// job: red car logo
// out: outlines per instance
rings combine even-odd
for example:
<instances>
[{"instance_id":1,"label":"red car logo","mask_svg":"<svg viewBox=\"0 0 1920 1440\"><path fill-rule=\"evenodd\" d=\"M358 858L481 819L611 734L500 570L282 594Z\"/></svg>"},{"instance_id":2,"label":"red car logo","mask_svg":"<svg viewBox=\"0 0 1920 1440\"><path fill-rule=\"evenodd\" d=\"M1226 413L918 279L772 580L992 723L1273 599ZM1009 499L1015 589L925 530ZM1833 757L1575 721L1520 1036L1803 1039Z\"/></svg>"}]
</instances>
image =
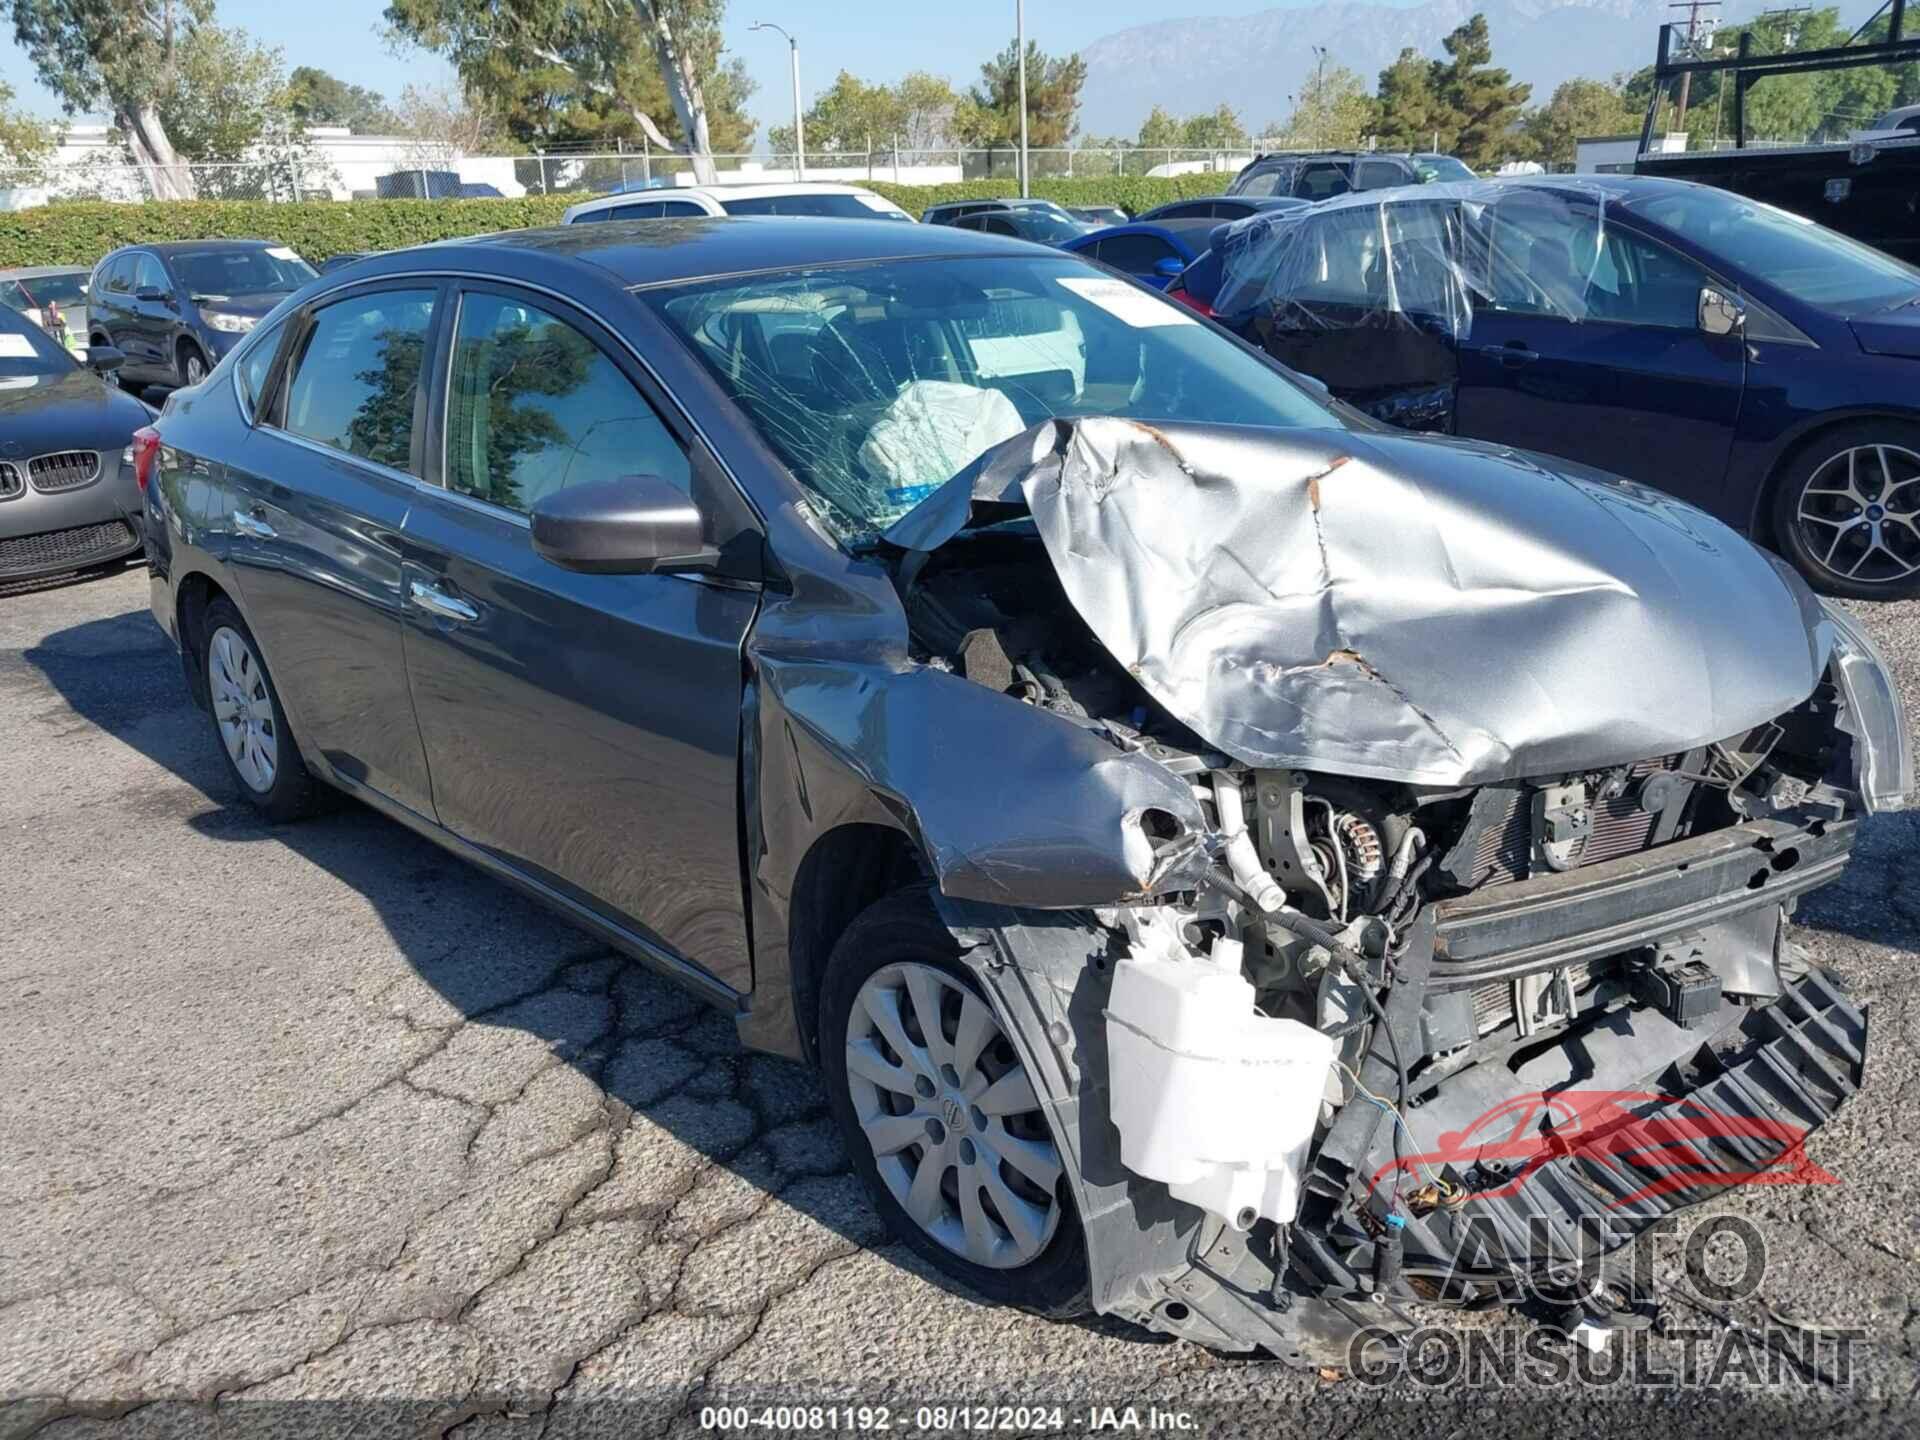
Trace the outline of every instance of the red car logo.
<instances>
[{"instance_id":1,"label":"red car logo","mask_svg":"<svg viewBox=\"0 0 1920 1440\"><path fill-rule=\"evenodd\" d=\"M1568 1090L1512 1097L1482 1114L1463 1130L1442 1132L1433 1150L1404 1156L1375 1173L1372 1185L1396 1185L1401 1174L1420 1186L1428 1174L1454 1173L1474 1196L1513 1196L1541 1166L1562 1159L1578 1159L1615 1177L1613 1207L1630 1207L1646 1199L1713 1186L1756 1184L1835 1184L1837 1179L1805 1155L1806 1127L1775 1117L1720 1112L1696 1100L1641 1092Z\"/></svg>"}]
</instances>

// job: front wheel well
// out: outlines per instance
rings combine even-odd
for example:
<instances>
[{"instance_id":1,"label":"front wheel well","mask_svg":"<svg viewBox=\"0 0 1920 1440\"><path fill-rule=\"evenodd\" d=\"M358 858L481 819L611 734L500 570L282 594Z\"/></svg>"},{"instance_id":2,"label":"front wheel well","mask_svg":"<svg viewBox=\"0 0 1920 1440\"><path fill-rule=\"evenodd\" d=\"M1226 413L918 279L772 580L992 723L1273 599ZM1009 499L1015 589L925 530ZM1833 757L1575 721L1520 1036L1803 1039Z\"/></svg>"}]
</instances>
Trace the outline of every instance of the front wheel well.
<instances>
[{"instance_id":1,"label":"front wheel well","mask_svg":"<svg viewBox=\"0 0 1920 1440\"><path fill-rule=\"evenodd\" d=\"M818 1064L817 1037L821 984L832 950L855 918L878 900L929 875L917 846L903 831L879 824L850 824L829 831L814 842L797 870L789 908L788 958L796 1024L807 1059Z\"/></svg>"}]
</instances>

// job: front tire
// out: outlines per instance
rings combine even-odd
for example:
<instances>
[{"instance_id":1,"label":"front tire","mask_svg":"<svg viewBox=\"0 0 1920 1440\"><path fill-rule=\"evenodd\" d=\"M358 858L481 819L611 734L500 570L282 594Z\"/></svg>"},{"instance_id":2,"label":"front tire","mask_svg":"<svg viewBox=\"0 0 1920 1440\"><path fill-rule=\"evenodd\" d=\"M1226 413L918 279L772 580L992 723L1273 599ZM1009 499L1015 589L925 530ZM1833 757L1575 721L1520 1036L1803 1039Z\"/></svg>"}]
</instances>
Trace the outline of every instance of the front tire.
<instances>
[{"instance_id":1,"label":"front tire","mask_svg":"<svg viewBox=\"0 0 1920 1440\"><path fill-rule=\"evenodd\" d=\"M1920 425L1891 421L1861 421L1830 430L1793 457L1781 475L1773 499L1772 527L1781 549L1818 591L1834 596L1874 600L1902 599L1920 595Z\"/></svg>"},{"instance_id":2,"label":"front tire","mask_svg":"<svg viewBox=\"0 0 1920 1440\"><path fill-rule=\"evenodd\" d=\"M191 387L201 383L209 372L209 367L203 353L192 342L184 342L179 348L176 359L177 376L181 387Z\"/></svg>"},{"instance_id":3,"label":"front tire","mask_svg":"<svg viewBox=\"0 0 1920 1440\"><path fill-rule=\"evenodd\" d=\"M823 982L819 1051L835 1115L854 1165L892 1231L925 1260L985 1298L1058 1319L1081 1314L1089 1309L1085 1243L1061 1157L1029 1077L922 885L887 896L858 916L835 947Z\"/></svg>"},{"instance_id":4,"label":"front tire","mask_svg":"<svg viewBox=\"0 0 1920 1440\"><path fill-rule=\"evenodd\" d=\"M253 636L234 605L222 596L209 605L202 629L204 649L201 655L215 734L229 772L244 799L272 821L285 822L304 817L314 809L318 790L299 752L276 691Z\"/></svg>"}]
</instances>

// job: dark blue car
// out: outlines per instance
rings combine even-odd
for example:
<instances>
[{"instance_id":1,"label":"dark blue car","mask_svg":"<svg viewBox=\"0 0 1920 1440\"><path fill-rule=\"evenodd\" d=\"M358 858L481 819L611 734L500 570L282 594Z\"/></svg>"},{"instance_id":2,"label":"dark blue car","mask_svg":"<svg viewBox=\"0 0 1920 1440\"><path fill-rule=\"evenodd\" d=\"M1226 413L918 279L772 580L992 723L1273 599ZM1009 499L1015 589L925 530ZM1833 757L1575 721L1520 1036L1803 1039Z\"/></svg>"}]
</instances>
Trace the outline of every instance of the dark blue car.
<instances>
[{"instance_id":1,"label":"dark blue car","mask_svg":"<svg viewBox=\"0 0 1920 1440\"><path fill-rule=\"evenodd\" d=\"M1163 289L1206 249L1210 234L1222 224L1212 218L1187 218L1148 223L1138 221L1098 230L1062 243L1059 248L1097 260L1152 288Z\"/></svg>"},{"instance_id":2,"label":"dark blue car","mask_svg":"<svg viewBox=\"0 0 1920 1440\"><path fill-rule=\"evenodd\" d=\"M1677 494L1781 551L1825 592L1878 599L1920 594L1920 271L1799 217L1718 189L1646 177L1612 177L1424 186L1342 197L1303 212L1244 220L1218 237L1217 260L1185 276L1178 296L1367 413L1401 426L1493 441L1586 463Z\"/></svg>"}]
</instances>

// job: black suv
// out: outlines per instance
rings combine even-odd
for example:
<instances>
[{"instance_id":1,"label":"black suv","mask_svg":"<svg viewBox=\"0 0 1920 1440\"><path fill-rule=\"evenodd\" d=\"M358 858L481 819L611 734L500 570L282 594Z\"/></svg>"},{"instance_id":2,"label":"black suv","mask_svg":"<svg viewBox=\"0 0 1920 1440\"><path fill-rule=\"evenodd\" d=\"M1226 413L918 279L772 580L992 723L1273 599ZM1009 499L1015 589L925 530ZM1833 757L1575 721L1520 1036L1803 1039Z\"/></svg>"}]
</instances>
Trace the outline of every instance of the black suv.
<instances>
[{"instance_id":1,"label":"black suv","mask_svg":"<svg viewBox=\"0 0 1920 1440\"><path fill-rule=\"evenodd\" d=\"M134 246L111 252L93 269L88 298L89 345L115 345L127 358L119 374L125 384L195 385L283 298L315 277L315 271L291 249L265 240L212 240Z\"/></svg>"},{"instance_id":2,"label":"black suv","mask_svg":"<svg viewBox=\"0 0 1920 1440\"><path fill-rule=\"evenodd\" d=\"M1227 192L1231 196L1292 196L1316 202L1343 193L1445 181L1476 179L1473 171L1454 157L1432 153L1395 154L1331 152L1295 152L1259 155L1238 173Z\"/></svg>"}]
</instances>

